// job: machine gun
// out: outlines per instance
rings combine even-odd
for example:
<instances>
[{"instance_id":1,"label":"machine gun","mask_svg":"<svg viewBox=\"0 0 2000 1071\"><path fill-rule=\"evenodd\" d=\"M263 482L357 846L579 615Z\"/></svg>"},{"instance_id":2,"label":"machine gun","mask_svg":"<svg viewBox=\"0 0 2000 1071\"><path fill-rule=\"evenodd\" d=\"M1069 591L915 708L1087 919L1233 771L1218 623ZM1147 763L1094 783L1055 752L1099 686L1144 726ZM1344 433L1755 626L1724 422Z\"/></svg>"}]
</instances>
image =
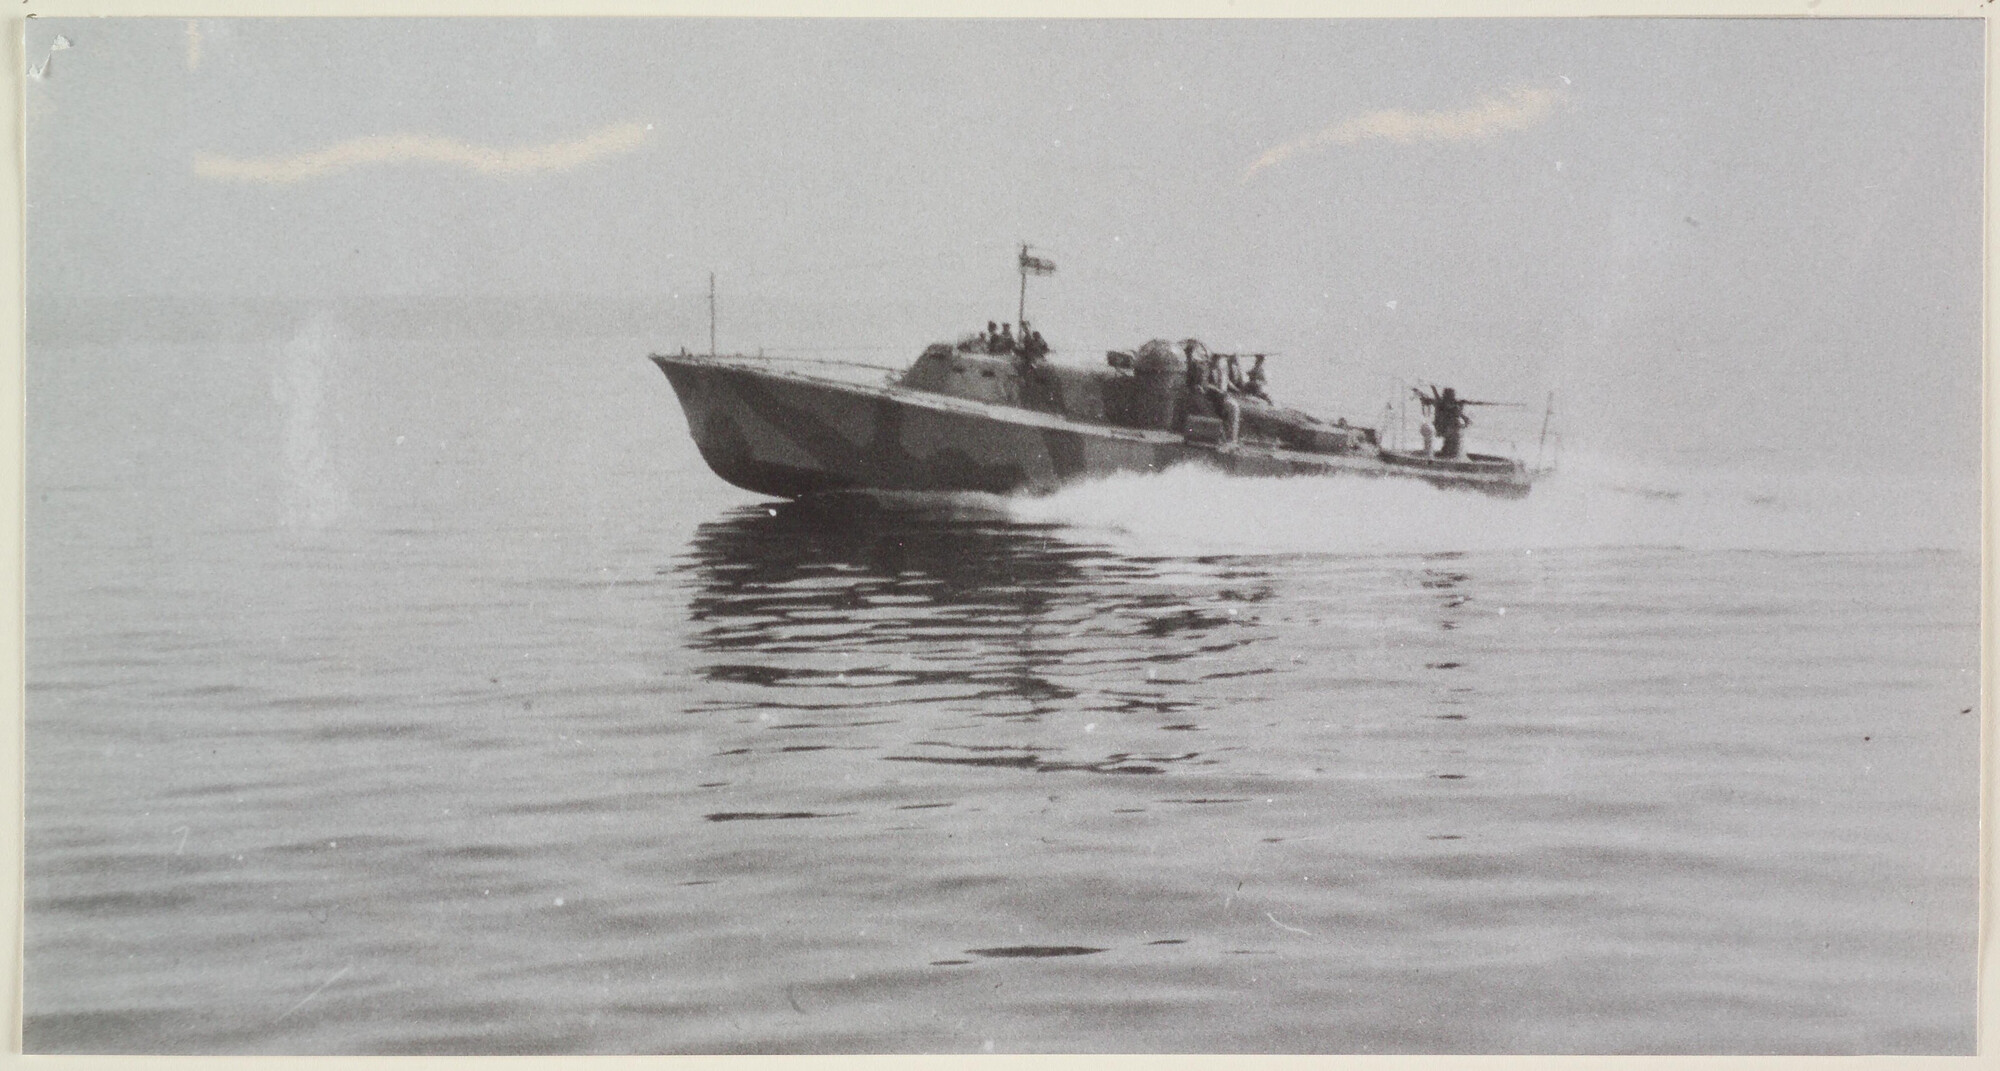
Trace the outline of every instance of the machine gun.
<instances>
[{"instance_id":1,"label":"machine gun","mask_svg":"<svg viewBox=\"0 0 2000 1071\"><path fill-rule=\"evenodd\" d=\"M1444 395L1452 393L1451 388L1445 388L1442 392L1434 383L1430 388L1431 393L1427 396L1421 388L1412 387L1410 392L1427 408L1432 408L1445 399ZM1476 400L1458 398L1454 395L1450 400L1458 406L1487 406L1517 408L1526 408L1524 403Z\"/></svg>"},{"instance_id":2,"label":"machine gun","mask_svg":"<svg viewBox=\"0 0 2000 1071\"><path fill-rule=\"evenodd\" d=\"M1432 421L1423 427L1426 456L1430 454L1432 427L1442 441L1441 456L1448 459L1456 458L1460 455L1462 431L1472 423L1464 408L1473 406L1520 407L1520 403L1484 401L1458 398L1454 390L1448 387L1441 390L1433 383L1428 396L1420 388L1411 388L1421 407L1432 412Z\"/></svg>"}]
</instances>

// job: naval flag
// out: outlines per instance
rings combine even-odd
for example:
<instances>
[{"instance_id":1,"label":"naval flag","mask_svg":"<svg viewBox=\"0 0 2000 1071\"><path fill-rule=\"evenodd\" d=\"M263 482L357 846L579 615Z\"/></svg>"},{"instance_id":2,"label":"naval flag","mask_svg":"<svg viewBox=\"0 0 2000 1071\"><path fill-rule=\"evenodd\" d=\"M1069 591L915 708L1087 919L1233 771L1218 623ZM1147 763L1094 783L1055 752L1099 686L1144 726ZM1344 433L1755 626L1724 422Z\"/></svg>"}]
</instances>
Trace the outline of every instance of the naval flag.
<instances>
[{"instance_id":1,"label":"naval flag","mask_svg":"<svg viewBox=\"0 0 2000 1071\"><path fill-rule=\"evenodd\" d=\"M1052 261L1039 257L1030 255L1025 246L1020 255L1020 269L1024 274L1045 275L1053 274L1056 268Z\"/></svg>"}]
</instances>

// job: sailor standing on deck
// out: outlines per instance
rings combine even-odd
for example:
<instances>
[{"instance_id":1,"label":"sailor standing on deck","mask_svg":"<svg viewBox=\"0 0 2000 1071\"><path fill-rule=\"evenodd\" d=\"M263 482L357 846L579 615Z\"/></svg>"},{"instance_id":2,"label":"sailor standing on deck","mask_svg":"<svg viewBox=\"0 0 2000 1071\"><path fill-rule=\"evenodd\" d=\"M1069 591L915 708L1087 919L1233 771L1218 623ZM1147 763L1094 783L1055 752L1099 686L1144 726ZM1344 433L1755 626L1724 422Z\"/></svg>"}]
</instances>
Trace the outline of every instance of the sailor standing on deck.
<instances>
[{"instance_id":1,"label":"sailor standing on deck","mask_svg":"<svg viewBox=\"0 0 2000 1071\"><path fill-rule=\"evenodd\" d=\"M1427 396L1420 390L1413 389L1422 407L1429 412L1437 434L1442 441L1438 456L1448 459L1457 458L1460 453L1462 430L1470 424L1470 419L1464 412L1464 402L1457 397L1453 388L1447 387L1440 391L1433 386L1433 395ZM1430 454L1431 435L1427 426L1425 432L1426 455Z\"/></svg>"},{"instance_id":2,"label":"sailor standing on deck","mask_svg":"<svg viewBox=\"0 0 2000 1071\"><path fill-rule=\"evenodd\" d=\"M1183 389L1177 400L1177 411L1173 418L1172 427L1181 427L1187 417L1195 415L1202 405L1201 390L1203 379L1203 366L1195 356L1197 341L1190 339L1182 342Z\"/></svg>"},{"instance_id":3,"label":"sailor standing on deck","mask_svg":"<svg viewBox=\"0 0 2000 1071\"><path fill-rule=\"evenodd\" d=\"M1231 378L1225 368L1223 356L1215 354L1209 354L1204 380L1203 391L1217 415L1224 420L1226 432L1226 440L1232 442L1236 440L1239 426L1240 408L1234 398L1230 396Z\"/></svg>"}]
</instances>

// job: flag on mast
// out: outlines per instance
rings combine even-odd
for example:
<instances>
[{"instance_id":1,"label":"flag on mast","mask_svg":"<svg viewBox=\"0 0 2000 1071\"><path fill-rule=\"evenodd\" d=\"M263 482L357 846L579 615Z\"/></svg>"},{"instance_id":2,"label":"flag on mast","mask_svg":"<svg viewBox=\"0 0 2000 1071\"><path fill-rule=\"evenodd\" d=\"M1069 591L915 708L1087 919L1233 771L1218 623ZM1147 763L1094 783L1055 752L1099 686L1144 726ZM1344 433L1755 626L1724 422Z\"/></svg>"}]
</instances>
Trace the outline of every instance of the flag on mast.
<instances>
[{"instance_id":1,"label":"flag on mast","mask_svg":"<svg viewBox=\"0 0 2000 1071\"><path fill-rule=\"evenodd\" d=\"M1055 273L1056 267L1052 261L1041 257L1031 255L1028 251L1028 247L1023 245L1019 261L1020 269L1024 274L1049 275Z\"/></svg>"}]
</instances>

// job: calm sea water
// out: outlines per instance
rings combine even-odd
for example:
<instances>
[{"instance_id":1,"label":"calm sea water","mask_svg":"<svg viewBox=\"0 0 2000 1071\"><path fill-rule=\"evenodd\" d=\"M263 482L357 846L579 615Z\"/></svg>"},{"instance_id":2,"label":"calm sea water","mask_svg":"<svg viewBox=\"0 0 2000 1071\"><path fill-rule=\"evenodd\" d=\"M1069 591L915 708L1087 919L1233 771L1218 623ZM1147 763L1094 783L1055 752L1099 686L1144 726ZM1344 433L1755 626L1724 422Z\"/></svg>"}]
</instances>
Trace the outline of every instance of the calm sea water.
<instances>
[{"instance_id":1,"label":"calm sea water","mask_svg":"<svg viewBox=\"0 0 2000 1071\"><path fill-rule=\"evenodd\" d=\"M727 488L702 468L643 339L448 343L370 338L321 319L266 344L103 340L30 349L26 1025L29 1051L324 1053L1003 1051L1970 1053L1974 1039L1978 567L1971 531L1916 527L1887 493L1828 506L1802 481L1571 467L1524 504L1352 481L1229 481L1187 473L1110 482L1031 502L978 499L779 505Z\"/></svg>"}]
</instances>

